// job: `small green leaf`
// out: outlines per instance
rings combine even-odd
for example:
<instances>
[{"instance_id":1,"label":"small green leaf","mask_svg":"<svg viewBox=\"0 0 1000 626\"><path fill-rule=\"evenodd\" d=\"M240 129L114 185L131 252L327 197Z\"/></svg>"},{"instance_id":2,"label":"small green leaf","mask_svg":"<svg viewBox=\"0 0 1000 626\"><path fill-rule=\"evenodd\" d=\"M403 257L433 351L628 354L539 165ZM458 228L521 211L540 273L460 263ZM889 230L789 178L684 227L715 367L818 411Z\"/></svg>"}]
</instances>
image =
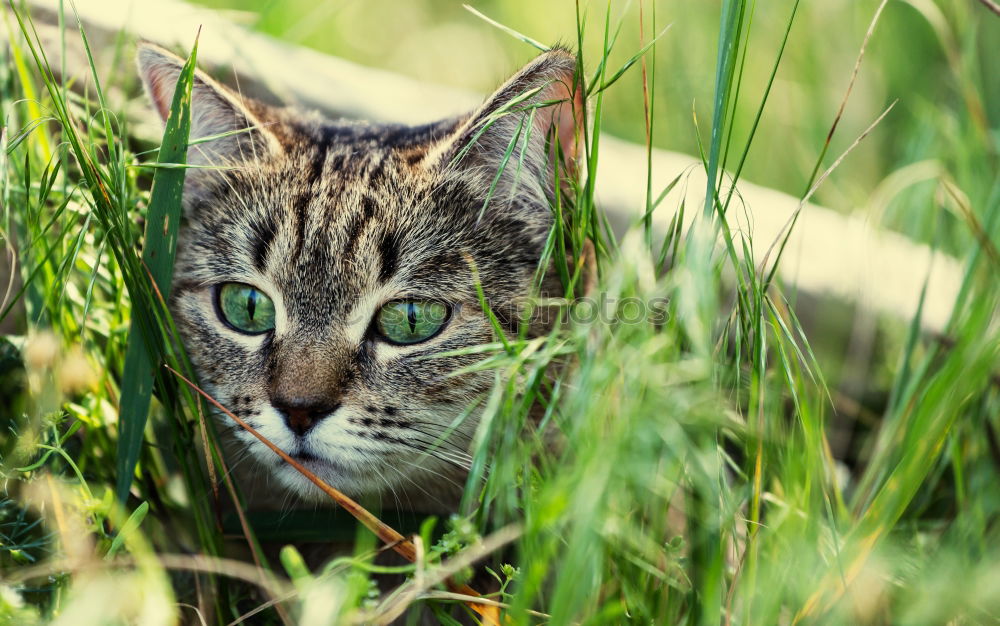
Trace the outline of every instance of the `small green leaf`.
<instances>
[{"instance_id":1,"label":"small green leaf","mask_svg":"<svg viewBox=\"0 0 1000 626\"><path fill-rule=\"evenodd\" d=\"M149 508L148 502L144 501L131 514L113 540L104 560L109 560L113 558L124 545L129 536L138 529L148 512Z\"/></svg>"}]
</instances>

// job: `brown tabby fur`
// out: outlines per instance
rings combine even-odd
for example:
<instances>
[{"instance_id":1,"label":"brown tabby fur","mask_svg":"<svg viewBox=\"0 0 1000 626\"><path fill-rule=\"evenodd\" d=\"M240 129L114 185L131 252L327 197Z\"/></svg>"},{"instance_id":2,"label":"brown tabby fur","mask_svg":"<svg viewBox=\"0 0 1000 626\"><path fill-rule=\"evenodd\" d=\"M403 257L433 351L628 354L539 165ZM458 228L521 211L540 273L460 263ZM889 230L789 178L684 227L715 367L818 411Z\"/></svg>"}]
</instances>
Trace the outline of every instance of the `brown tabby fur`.
<instances>
[{"instance_id":1,"label":"brown tabby fur","mask_svg":"<svg viewBox=\"0 0 1000 626\"><path fill-rule=\"evenodd\" d=\"M476 297L477 274L489 304L511 334L518 331L517 306L534 295L532 284L552 221L553 137L572 161L581 109L580 90L574 89L575 57L555 49L536 58L469 115L415 127L334 120L293 109L277 109L244 98L198 71L192 93L192 139L251 129L190 147L187 162L209 168L187 170L184 213L170 307L203 385L219 401L330 484L356 498L383 499L388 506L435 511L454 510L467 473L479 408L494 379L491 372L452 374L482 358L474 355L429 357L495 340L494 332ZM423 343L400 347L380 340L371 327L373 316L384 303L405 298L441 301L451 306L451 319L440 334ZM272 298L278 314L275 330L263 335L245 336L223 324L214 299L219 284L227 282L249 283ZM253 437L222 416L221 421L240 453L278 486L308 500L320 498L320 492ZM140 74L159 115L166 117L183 60L145 43L138 52ZM309 431L296 435L278 405L311 414ZM496 178L506 149L515 136L519 141L500 177ZM549 277L540 291L558 294L558 283ZM543 332L547 325L535 320L529 333ZM553 101L559 104L531 111L530 106ZM510 103L531 90L538 90L520 103Z\"/></svg>"}]
</instances>

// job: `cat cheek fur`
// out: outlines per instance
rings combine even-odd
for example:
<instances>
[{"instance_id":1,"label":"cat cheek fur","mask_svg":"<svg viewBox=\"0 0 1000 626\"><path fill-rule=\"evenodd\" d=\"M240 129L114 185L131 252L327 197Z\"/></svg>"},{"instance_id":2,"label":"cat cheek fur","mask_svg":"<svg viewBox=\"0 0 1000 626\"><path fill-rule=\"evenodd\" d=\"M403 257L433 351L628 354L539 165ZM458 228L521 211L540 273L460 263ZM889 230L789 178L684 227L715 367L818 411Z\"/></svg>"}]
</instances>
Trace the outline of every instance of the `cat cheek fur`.
<instances>
[{"instance_id":1,"label":"cat cheek fur","mask_svg":"<svg viewBox=\"0 0 1000 626\"><path fill-rule=\"evenodd\" d=\"M439 355L496 340L477 299L477 282L508 333L518 333L517 306L536 294L532 284L553 219L548 203L554 192L554 156L561 153L572 170L582 115L582 94L575 84L576 59L564 50L553 50L533 60L469 115L416 127L327 120L314 113L273 108L242 97L197 71L192 95L192 139L243 131L190 148L188 162L224 167L188 170L185 188L185 218L180 234L171 309L202 384L223 403L329 483L357 498L385 498L394 506L443 512L455 508L471 461L470 448L481 408L493 382L492 372L453 373L476 363L482 355ZM371 321L382 305L402 298L450 303L453 316L441 333L424 342L402 347L379 340ZM273 298L278 319L273 332L246 337L223 325L211 300L213 289L223 282L246 282ZM250 455L276 484L306 499L320 499L322 493L253 437L222 417L234 455ZM144 44L138 54L139 72L156 111L165 118L183 61L162 49ZM562 289L550 271L539 295L558 295ZM505 170L497 171L512 141L520 142ZM548 330L542 323L528 327L531 336ZM563 152L552 149L557 138Z\"/></svg>"}]
</instances>

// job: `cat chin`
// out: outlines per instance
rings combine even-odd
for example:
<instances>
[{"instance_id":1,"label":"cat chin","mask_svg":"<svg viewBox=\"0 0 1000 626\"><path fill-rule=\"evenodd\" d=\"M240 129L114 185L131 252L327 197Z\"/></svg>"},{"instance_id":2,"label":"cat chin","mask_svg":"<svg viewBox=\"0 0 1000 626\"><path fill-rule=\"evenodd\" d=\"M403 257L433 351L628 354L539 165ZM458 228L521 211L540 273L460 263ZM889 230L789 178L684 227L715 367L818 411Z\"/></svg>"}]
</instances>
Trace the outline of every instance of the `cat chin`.
<instances>
[{"instance_id":1,"label":"cat chin","mask_svg":"<svg viewBox=\"0 0 1000 626\"><path fill-rule=\"evenodd\" d=\"M461 498L461 489L446 489L430 480L419 490L405 490L402 484L393 485L383 480L369 480L367 476L352 475L352 470L324 460L310 460L302 464L329 485L366 507L375 510L385 508L435 514L455 513ZM282 463L271 471L272 477L289 493L304 503L331 506L337 506L330 496L290 465Z\"/></svg>"},{"instance_id":2,"label":"cat chin","mask_svg":"<svg viewBox=\"0 0 1000 626\"><path fill-rule=\"evenodd\" d=\"M358 481L347 468L334 463L322 460L302 462L303 466L327 484L353 499L365 498L371 495L372 491L371 485L366 485L366 481ZM332 499L329 495L293 467L283 462L273 470L274 476L284 489L293 494L303 501L311 503L328 503L333 504Z\"/></svg>"}]
</instances>

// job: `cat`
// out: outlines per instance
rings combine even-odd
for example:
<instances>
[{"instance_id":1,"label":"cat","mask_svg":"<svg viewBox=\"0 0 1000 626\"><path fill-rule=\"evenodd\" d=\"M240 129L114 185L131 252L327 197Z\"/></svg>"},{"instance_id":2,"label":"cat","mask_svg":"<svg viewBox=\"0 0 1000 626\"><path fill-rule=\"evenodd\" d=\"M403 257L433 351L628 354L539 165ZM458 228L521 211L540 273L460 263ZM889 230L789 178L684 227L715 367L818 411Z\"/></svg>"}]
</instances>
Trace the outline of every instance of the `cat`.
<instances>
[{"instance_id":1,"label":"cat","mask_svg":"<svg viewBox=\"0 0 1000 626\"><path fill-rule=\"evenodd\" d=\"M456 509L472 459L470 453L483 400L494 382L492 372L455 373L483 357L450 352L495 341L494 327L478 301L477 280L506 334L519 333L518 305L540 293L533 285L553 222L555 167L572 171L580 144L583 104L575 56L555 48L536 57L469 114L415 127L328 119L316 113L270 106L244 97L197 70L192 89L191 140L213 138L189 146L184 208L169 308L203 387L223 405L328 483L351 497L419 511L444 512ZM222 429L268 480L307 502L326 499L320 490L231 419L220 414ZM155 111L166 120L183 60L158 46L142 43L137 54L139 74ZM542 295L562 292L550 270L540 289ZM547 331L550 321L529 319L528 335Z\"/></svg>"}]
</instances>

